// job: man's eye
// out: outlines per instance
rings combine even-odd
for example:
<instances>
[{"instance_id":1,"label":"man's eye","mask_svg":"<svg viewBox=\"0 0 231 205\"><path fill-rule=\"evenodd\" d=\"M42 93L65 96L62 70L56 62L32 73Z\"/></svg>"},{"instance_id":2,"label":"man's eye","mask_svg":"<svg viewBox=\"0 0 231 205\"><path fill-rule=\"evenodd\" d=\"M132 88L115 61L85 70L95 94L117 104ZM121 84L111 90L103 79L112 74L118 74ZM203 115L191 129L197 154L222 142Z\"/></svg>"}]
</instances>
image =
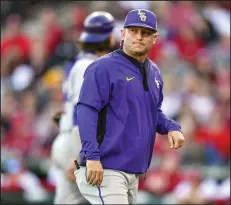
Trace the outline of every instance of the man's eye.
<instances>
[{"instance_id":1,"label":"man's eye","mask_svg":"<svg viewBox=\"0 0 231 205\"><path fill-rule=\"evenodd\" d=\"M149 36L153 33L149 32L143 32L143 35L145 36Z\"/></svg>"}]
</instances>

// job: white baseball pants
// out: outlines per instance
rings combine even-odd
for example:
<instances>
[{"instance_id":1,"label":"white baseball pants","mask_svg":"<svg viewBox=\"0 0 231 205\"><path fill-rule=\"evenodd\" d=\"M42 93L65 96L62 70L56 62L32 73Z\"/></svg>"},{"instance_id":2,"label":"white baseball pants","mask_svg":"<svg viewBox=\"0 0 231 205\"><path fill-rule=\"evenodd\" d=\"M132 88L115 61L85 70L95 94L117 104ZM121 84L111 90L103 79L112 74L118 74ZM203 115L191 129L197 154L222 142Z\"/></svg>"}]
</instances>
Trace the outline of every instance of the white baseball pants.
<instances>
[{"instance_id":1,"label":"white baseball pants","mask_svg":"<svg viewBox=\"0 0 231 205\"><path fill-rule=\"evenodd\" d=\"M138 190L138 180L139 176L135 174L131 174L120 171L108 169L104 169L104 174L102 183L100 187L89 185L87 182L87 172L86 167L79 167L81 168L75 171L76 181L80 191L83 196L92 204L135 204Z\"/></svg>"}]
</instances>

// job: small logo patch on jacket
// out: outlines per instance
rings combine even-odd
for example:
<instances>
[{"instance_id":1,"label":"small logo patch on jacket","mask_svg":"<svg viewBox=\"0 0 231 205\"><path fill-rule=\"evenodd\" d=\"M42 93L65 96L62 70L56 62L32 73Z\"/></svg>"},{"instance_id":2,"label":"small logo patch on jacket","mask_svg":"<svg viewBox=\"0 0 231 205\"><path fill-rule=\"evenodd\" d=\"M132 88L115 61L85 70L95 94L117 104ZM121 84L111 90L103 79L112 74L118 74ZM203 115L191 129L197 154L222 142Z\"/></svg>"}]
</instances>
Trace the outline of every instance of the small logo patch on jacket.
<instances>
[{"instance_id":1,"label":"small logo patch on jacket","mask_svg":"<svg viewBox=\"0 0 231 205\"><path fill-rule=\"evenodd\" d=\"M130 77L132 78L126 77L126 80L129 81L133 80L135 77Z\"/></svg>"}]
</instances>

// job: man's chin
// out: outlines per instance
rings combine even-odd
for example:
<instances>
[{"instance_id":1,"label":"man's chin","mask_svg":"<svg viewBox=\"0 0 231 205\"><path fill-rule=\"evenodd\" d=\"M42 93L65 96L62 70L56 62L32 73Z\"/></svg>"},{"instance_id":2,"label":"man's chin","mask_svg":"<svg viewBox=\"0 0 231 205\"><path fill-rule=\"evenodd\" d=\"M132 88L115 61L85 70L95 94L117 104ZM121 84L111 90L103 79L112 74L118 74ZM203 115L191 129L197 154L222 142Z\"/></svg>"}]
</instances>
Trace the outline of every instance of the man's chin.
<instances>
[{"instance_id":1,"label":"man's chin","mask_svg":"<svg viewBox=\"0 0 231 205\"><path fill-rule=\"evenodd\" d=\"M144 51L133 51L134 55L137 56L142 56L146 54Z\"/></svg>"}]
</instances>

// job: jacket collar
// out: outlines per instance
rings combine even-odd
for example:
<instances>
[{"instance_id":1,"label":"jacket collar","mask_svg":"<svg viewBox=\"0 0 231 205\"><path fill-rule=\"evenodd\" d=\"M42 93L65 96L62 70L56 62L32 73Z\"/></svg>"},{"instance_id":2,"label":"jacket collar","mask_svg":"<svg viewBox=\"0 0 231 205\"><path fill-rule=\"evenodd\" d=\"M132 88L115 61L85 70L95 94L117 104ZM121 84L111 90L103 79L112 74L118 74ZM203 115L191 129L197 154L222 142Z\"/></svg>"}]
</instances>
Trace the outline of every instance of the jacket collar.
<instances>
[{"instance_id":1,"label":"jacket collar","mask_svg":"<svg viewBox=\"0 0 231 205\"><path fill-rule=\"evenodd\" d=\"M117 52L117 53L125 57L126 58L132 63L140 70L143 69L144 65L145 62L143 63L128 55L121 49L119 49L115 51ZM145 61L147 61L148 60L146 57Z\"/></svg>"}]
</instances>

